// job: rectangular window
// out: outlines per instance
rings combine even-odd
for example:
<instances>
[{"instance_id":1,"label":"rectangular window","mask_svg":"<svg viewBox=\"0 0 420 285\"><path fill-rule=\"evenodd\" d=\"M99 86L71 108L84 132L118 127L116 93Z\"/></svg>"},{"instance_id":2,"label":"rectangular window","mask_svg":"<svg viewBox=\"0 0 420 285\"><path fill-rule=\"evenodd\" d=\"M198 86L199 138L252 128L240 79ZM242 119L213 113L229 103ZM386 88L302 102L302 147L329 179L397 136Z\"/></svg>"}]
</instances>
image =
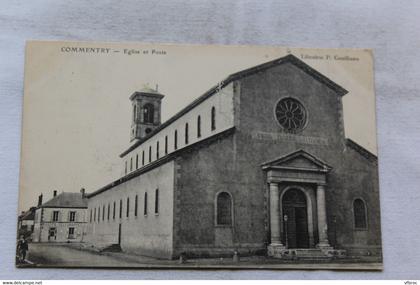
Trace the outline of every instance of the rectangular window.
<instances>
[{"instance_id":1,"label":"rectangular window","mask_svg":"<svg viewBox=\"0 0 420 285\"><path fill-rule=\"evenodd\" d=\"M168 138L169 137L165 136L165 156L168 152Z\"/></svg>"},{"instance_id":2,"label":"rectangular window","mask_svg":"<svg viewBox=\"0 0 420 285\"><path fill-rule=\"evenodd\" d=\"M70 222L74 222L75 220L76 212L74 211L70 211L69 216L69 220Z\"/></svg>"},{"instance_id":3,"label":"rectangular window","mask_svg":"<svg viewBox=\"0 0 420 285\"><path fill-rule=\"evenodd\" d=\"M155 214L158 214L159 212L159 189L156 189L155 192Z\"/></svg>"},{"instance_id":4,"label":"rectangular window","mask_svg":"<svg viewBox=\"0 0 420 285\"><path fill-rule=\"evenodd\" d=\"M130 173L133 169L133 159L131 156L130 161Z\"/></svg>"},{"instance_id":5,"label":"rectangular window","mask_svg":"<svg viewBox=\"0 0 420 285\"><path fill-rule=\"evenodd\" d=\"M159 159L159 141L157 141L156 148L156 159Z\"/></svg>"},{"instance_id":6,"label":"rectangular window","mask_svg":"<svg viewBox=\"0 0 420 285\"><path fill-rule=\"evenodd\" d=\"M59 212L60 211L53 211L53 215L52 220L56 222L57 220L58 222Z\"/></svg>"},{"instance_id":7,"label":"rectangular window","mask_svg":"<svg viewBox=\"0 0 420 285\"><path fill-rule=\"evenodd\" d=\"M138 154L136 154L136 169L138 169Z\"/></svg>"},{"instance_id":8,"label":"rectangular window","mask_svg":"<svg viewBox=\"0 0 420 285\"><path fill-rule=\"evenodd\" d=\"M73 239L75 238L74 234L75 230L74 232L75 228L73 227L69 227L68 234L69 232L68 237L68 239Z\"/></svg>"},{"instance_id":9,"label":"rectangular window","mask_svg":"<svg viewBox=\"0 0 420 285\"><path fill-rule=\"evenodd\" d=\"M90 217L89 221L92 222L92 209L90 209Z\"/></svg>"},{"instance_id":10,"label":"rectangular window","mask_svg":"<svg viewBox=\"0 0 420 285\"><path fill-rule=\"evenodd\" d=\"M125 174L127 174L127 161L125 161Z\"/></svg>"},{"instance_id":11,"label":"rectangular window","mask_svg":"<svg viewBox=\"0 0 420 285\"><path fill-rule=\"evenodd\" d=\"M98 208L98 224L100 221L100 205Z\"/></svg>"},{"instance_id":12,"label":"rectangular window","mask_svg":"<svg viewBox=\"0 0 420 285\"><path fill-rule=\"evenodd\" d=\"M56 240L56 232L57 234L56 228L52 227L50 229L49 227L48 240L52 240L52 239Z\"/></svg>"},{"instance_id":13,"label":"rectangular window","mask_svg":"<svg viewBox=\"0 0 420 285\"><path fill-rule=\"evenodd\" d=\"M103 222L105 219L105 205L103 205L102 219Z\"/></svg>"},{"instance_id":14,"label":"rectangular window","mask_svg":"<svg viewBox=\"0 0 420 285\"><path fill-rule=\"evenodd\" d=\"M96 222L96 208L94 208L94 222Z\"/></svg>"},{"instance_id":15,"label":"rectangular window","mask_svg":"<svg viewBox=\"0 0 420 285\"><path fill-rule=\"evenodd\" d=\"M120 200L119 216L120 220L122 217L122 200Z\"/></svg>"},{"instance_id":16,"label":"rectangular window","mask_svg":"<svg viewBox=\"0 0 420 285\"><path fill-rule=\"evenodd\" d=\"M143 149L142 154L142 166L144 166L145 162L145 153Z\"/></svg>"}]
</instances>

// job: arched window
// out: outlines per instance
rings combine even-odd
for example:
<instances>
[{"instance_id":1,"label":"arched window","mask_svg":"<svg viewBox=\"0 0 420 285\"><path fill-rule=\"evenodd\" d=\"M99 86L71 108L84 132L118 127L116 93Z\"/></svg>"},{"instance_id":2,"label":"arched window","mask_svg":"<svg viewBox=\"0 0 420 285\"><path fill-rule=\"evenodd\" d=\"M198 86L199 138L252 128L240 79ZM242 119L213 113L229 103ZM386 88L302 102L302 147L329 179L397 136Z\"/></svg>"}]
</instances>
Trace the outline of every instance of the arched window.
<instances>
[{"instance_id":1,"label":"arched window","mask_svg":"<svg viewBox=\"0 0 420 285\"><path fill-rule=\"evenodd\" d=\"M216 129L216 112L215 107L212 107L211 112L211 129L212 131Z\"/></svg>"},{"instance_id":2,"label":"arched window","mask_svg":"<svg viewBox=\"0 0 420 285\"><path fill-rule=\"evenodd\" d=\"M159 212L159 189L156 189L155 192L155 214L158 214Z\"/></svg>"},{"instance_id":3,"label":"arched window","mask_svg":"<svg viewBox=\"0 0 420 285\"><path fill-rule=\"evenodd\" d=\"M133 159L131 156L130 161L130 173L133 169Z\"/></svg>"},{"instance_id":4,"label":"arched window","mask_svg":"<svg viewBox=\"0 0 420 285\"><path fill-rule=\"evenodd\" d=\"M136 195L135 198L135 207L134 205L135 209L134 207L135 214L134 212L136 218L138 214L138 195Z\"/></svg>"},{"instance_id":5,"label":"arched window","mask_svg":"<svg viewBox=\"0 0 420 285\"><path fill-rule=\"evenodd\" d=\"M197 137L200 138L201 136L201 118L199 115L197 118Z\"/></svg>"},{"instance_id":6,"label":"arched window","mask_svg":"<svg viewBox=\"0 0 420 285\"><path fill-rule=\"evenodd\" d=\"M216 202L216 221L217 225L232 225L232 200L230 194L226 192L222 192L217 195Z\"/></svg>"},{"instance_id":7,"label":"arched window","mask_svg":"<svg viewBox=\"0 0 420 285\"><path fill-rule=\"evenodd\" d=\"M136 169L138 169L138 162L139 158L138 160L138 154L136 154Z\"/></svg>"},{"instance_id":8,"label":"arched window","mask_svg":"<svg viewBox=\"0 0 420 285\"><path fill-rule=\"evenodd\" d=\"M130 201L128 197L127 199L127 204L126 213L126 217L129 217L129 209Z\"/></svg>"},{"instance_id":9,"label":"arched window","mask_svg":"<svg viewBox=\"0 0 420 285\"><path fill-rule=\"evenodd\" d=\"M143 122L146 123L153 123L154 121L154 106L152 104L148 103L149 104L145 104L143 108Z\"/></svg>"},{"instance_id":10,"label":"arched window","mask_svg":"<svg viewBox=\"0 0 420 285\"><path fill-rule=\"evenodd\" d=\"M122 205L123 207L122 198L120 201L119 216L120 220L122 217Z\"/></svg>"},{"instance_id":11,"label":"arched window","mask_svg":"<svg viewBox=\"0 0 420 285\"><path fill-rule=\"evenodd\" d=\"M107 218L108 222L110 219L110 205L108 202L108 207Z\"/></svg>"},{"instance_id":12,"label":"arched window","mask_svg":"<svg viewBox=\"0 0 420 285\"><path fill-rule=\"evenodd\" d=\"M188 123L186 123L185 126L185 144L188 144L189 139L188 136Z\"/></svg>"},{"instance_id":13,"label":"arched window","mask_svg":"<svg viewBox=\"0 0 420 285\"><path fill-rule=\"evenodd\" d=\"M144 215L147 215L147 211L148 213L147 208L147 192L145 192L144 197Z\"/></svg>"},{"instance_id":14,"label":"arched window","mask_svg":"<svg viewBox=\"0 0 420 285\"><path fill-rule=\"evenodd\" d=\"M177 136L178 138L177 134L177 130L175 130L174 135L174 150L177 150Z\"/></svg>"},{"instance_id":15,"label":"arched window","mask_svg":"<svg viewBox=\"0 0 420 285\"><path fill-rule=\"evenodd\" d=\"M151 162L152 158L152 148L153 147L149 146L149 164Z\"/></svg>"},{"instance_id":16,"label":"arched window","mask_svg":"<svg viewBox=\"0 0 420 285\"><path fill-rule=\"evenodd\" d=\"M367 227L366 206L363 200L361 199L355 199L353 203L354 221L354 227L357 229L366 229Z\"/></svg>"}]
</instances>

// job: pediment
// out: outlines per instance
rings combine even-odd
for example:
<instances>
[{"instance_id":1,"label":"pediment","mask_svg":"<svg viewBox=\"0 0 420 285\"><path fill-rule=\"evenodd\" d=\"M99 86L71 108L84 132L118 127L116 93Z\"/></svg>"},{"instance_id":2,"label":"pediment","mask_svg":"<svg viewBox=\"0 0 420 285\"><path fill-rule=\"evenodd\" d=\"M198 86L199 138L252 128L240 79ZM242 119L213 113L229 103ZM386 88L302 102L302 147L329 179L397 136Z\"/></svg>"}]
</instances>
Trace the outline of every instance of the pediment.
<instances>
[{"instance_id":1,"label":"pediment","mask_svg":"<svg viewBox=\"0 0 420 285\"><path fill-rule=\"evenodd\" d=\"M272 169L284 169L297 170L316 171L327 172L332 168L321 160L313 155L309 154L310 153L300 150L290 154L280 157L268 162L264 163L261 167L265 170Z\"/></svg>"}]
</instances>

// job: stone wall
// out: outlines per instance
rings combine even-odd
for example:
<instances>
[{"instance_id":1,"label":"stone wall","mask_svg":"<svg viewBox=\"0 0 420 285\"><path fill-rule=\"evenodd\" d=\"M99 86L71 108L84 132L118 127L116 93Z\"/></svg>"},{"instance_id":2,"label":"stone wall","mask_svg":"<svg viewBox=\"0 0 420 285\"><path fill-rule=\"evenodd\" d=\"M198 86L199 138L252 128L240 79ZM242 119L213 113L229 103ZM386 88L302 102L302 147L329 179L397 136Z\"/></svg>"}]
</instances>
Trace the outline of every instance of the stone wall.
<instances>
[{"instance_id":1,"label":"stone wall","mask_svg":"<svg viewBox=\"0 0 420 285\"><path fill-rule=\"evenodd\" d=\"M149 256L154 256L164 258L171 258L173 249L172 244L173 220L174 162L170 161L162 165L92 197L88 201L88 211L87 242L99 248L103 248L112 244L117 244L119 237L119 228L121 224L121 247L124 251ZM155 213L155 190L159 188L158 202L158 213ZM145 193L147 193L147 214L144 213L145 199ZM137 207L137 217L135 214L135 200L136 194L138 198ZM127 198L129 198L129 209L127 217ZM114 202L116 206L115 213L115 219L113 214ZM121 219L120 217L120 201L122 201ZM109 220L108 217L108 204L110 208ZM90 219L90 214L92 210L92 219ZM99 221L98 220L98 214L100 210ZM96 210L96 220L95 217L95 208ZM103 210L105 207L105 215Z\"/></svg>"},{"instance_id":2,"label":"stone wall","mask_svg":"<svg viewBox=\"0 0 420 285\"><path fill-rule=\"evenodd\" d=\"M265 232L263 215L258 214L263 211L263 207L258 207L258 201L264 203L264 190L259 189L256 193L248 191L248 181L242 177L237 177L238 167L235 149L236 140L235 133L204 146L183 154L176 160L177 166L175 197L174 238L175 256L183 252L193 256L217 256L221 255L232 256L235 249L244 254L254 253L264 251ZM216 210L215 203L217 194L223 191L230 193L233 198L233 226L216 226Z\"/></svg>"}]
</instances>

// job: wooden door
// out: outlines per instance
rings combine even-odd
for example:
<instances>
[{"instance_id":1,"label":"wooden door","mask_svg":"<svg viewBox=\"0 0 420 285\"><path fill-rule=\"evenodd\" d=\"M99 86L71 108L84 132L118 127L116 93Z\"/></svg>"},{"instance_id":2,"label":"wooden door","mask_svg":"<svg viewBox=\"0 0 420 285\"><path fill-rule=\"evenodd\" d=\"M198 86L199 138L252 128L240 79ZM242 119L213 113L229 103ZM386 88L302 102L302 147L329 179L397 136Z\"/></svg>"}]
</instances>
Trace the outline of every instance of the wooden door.
<instances>
[{"instance_id":1,"label":"wooden door","mask_svg":"<svg viewBox=\"0 0 420 285\"><path fill-rule=\"evenodd\" d=\"M309 248L308 222L307 217L307 206L305 194L301 190L297 189L289 189L283 196L282 203L283 217L283 243L287 245L289 249L290 248ZM287 223L285 220L285 216L287 216Z\"/></svg>"}]
</instances>

